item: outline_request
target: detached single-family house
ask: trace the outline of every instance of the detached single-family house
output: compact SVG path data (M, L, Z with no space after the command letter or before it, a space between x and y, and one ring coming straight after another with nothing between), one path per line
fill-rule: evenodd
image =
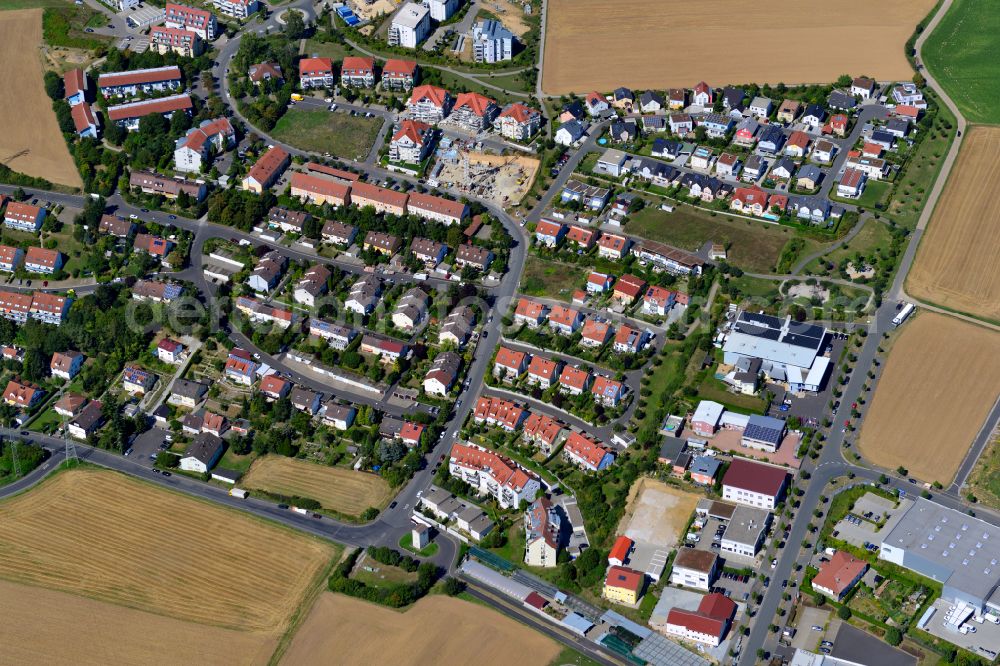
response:
M817 129L822 125L827 115L825 110L817 104L810 104L805 110L801 118L802 123L812 128Z
M604 96L597 92L590 92L585 98L585 104L587 111L590 116L599 116L610 108L608 103Z
M779 108L776 117L776 121L787 123L789 124L794 122L798 115L802 107L801 103L795 100L787 99L782 102Z
M654 113L663 109L666 103L663 97L660 93L653 91L645 91L640 96L640 108L643 113Z
M215 435L205 432L196 436L180 460L179 466L181 470L204 474L211 470L222 456L225 447L222 439Z
M864 173L855 169L846 169L838 185L837 194L842 197L849 198L855 198L860 197L863 192L866 181L866 177Z
M59 377L68 381L73 379L81 370L85 359L85 355L76 351L69 351L65 352L55 352L50 362L50 371L52 376Z
M586 128L579 120L572 120L562 124L556 132L554 138L555 143L565 146L571 146L582 138L586 133Z
M780 127L776 125L765 125L762 129L758 137L757 145L762 152L775 155L781 151L786 141L785 136Z
M877 84L873 79L865 77L858 77L853 80L850 90L850 94L865 100L872 98L877 88Z
M670 132L678 136L682 136L693 132L694 126L693 121L690 115L685 113L675 113L668 116Z
M803 190L813 190L817 188L822 178L822 171L814 165L810 164L805 164L799 170L796 179L796 187Z
M749 113L753 116L762 119L769 117L773 108L773 103L771 99L762 96L758 96L753 98L748 108Z

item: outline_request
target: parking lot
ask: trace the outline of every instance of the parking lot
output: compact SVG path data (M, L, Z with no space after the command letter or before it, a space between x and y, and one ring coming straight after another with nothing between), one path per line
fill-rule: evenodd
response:
M940 598L933 603L934 613L922 628L930 634L991 660L1000 654L1000 626L986 620L978 622L971 618L964 624L968 627L968 633L964 634L952 627L943 626L949 610L954 607L952 603Z
M148 430L140 434L131 444L132 453L130 455L135 461L144 466L151 466L156 454L160 451L168 431L155 427L153 427Z
M847 341L836 334L832 339L828 339L827 343L831 350L829 354L831 365L822 391L814 395L810 394L796 395L775 384L767 384L765 389L774 393L775 397L767 415L785 420L791 416L797 417L806 425L816 425L822 422L829 403L832 397L832 391L840 372L838 361ZM790 403L784 404L786 400Z
M720 568L727 567L734 569L740 569L754 565L753 561L722 551L720 547L721 537L720 528L724 529L726 523L718 518L708 517L704 526L699 533L699 542L692 544L696 549L709 551L719 556L722 561ZM713 584L713 590L726 595L734 601L741 603L748 599L754 580L753 576L747 575L732 575L722 572Z
M843 540L852 545L864 548L866 543L878 546L882 541L884 536L889 534L913 502L906 499L900 500L899 507L893 508L890 502L876 495L869 493L858 500L853 511L846 516L835 525L833 536ZM885 517L885 521L881 529L877 525L880 516Z

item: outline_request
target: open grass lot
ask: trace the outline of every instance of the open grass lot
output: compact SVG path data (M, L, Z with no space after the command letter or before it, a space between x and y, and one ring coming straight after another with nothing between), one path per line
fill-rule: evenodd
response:
M852 259L857 253L867 257L874 251L881 249L888 249L891 241L891 235L886 224L869 218L858 234L845 245L832 251L820 258L808 263L805 273L820 271L822 261L828 262L838 266L843 259Z
M834 200L855 205L862 208L871 209L875 207L877 203L883 203L892 188L892 184L886 181L877 181L873 180L867 182L864 190L861 196L855 199L843 198L836 195L836 190L832 190L830 198Z
M62 592L0 580L0 611L5 619L0 625L0 637L5 663L98 666L127 663L152 665L197 664L225 666L234 663L261 665L267 664L278 640L273 634L242 631L189 622Z
M572 298L573 291L577 289L585 289L588 271L580 266L543 259L533 254L529 254L526 260L524 272L520 284L520 290L527 295L551 298L569 302Z
M4 95L0 100L0 124L6 129L0 137L0 161L14 170L28 175L45 178L54 183L75 187L83 187L81 179L60 131L49 99L44 90L41 62L38 51L42 36L42 9L29 9L21 11L0 12L0 60L4 65L0 70L0 89L8 91L18 90L18 95Z
M326 57L341 60L347 55L356 55L355 51L347 45L333 42L322 42L310 39L306 41L304 53L311 57Z
M325 110L309 111L297 109L289 109L272 130L274 138L303 150L324 153L351 159L365 159L371 149L382 123L381 119L377 117L352 116L342 112L330 112Z
M679 490L661 482L643 476L631 488L626 509L617 533L626 535L635 540L671 549L679 543L680 533L690 518L701 496Z
M1000 58L996 57L1000 44L1000 15L995 4L976 0L955 0L947 13L926 41L922 50L925 66L955 102L968 121L979 123L1000 123L1000 91L995 84L1000 77Z
M995 232L1000 220L1000 200L982 193L1000 190L1000 128L976 126L969 130L957 161L919 246L914 263L907 277L907 291L913 296L944 307L992 320L1000 320L1000 264L995 260L1000 252L1000 236Z
M346 596L324 592L297 633L281 663L285 666L303 666L321 663L362 664L433 664L451 666L468 664L471 659L484 664L516 663L520 666L547 666L560 652L560 646L546 637L482 605L440 595L425 597L403 613Z
M387 504L392 495L391 488L382 478L372 474L321 465L291 458L275 456L266 456L254 462L242 483L246 488L317 500L324 508L350 515L358 515L370 507L381 507Z
M888 0L876 3L854 0L836 4L809 4L780 0L765 0L754 4L751 12L742 0L710 0L698 3L670 3L669 8L651 0L626 0L614 4L596 0L554 0L548 5L546 50L544 60L543 89L548 94L585 93L593 89L608 92L621 85L642 89L681 86L691 87L702 79L715 87L745 81L794 84L832 81L844 73L871 75L880 80L911 78L912 70L905 58L903 47L916 25L934 5L936 0ZM775 16L781 25L797 27L775 34ZM754 57L741 58L740 51L750 48Z
M240 630L272 640L282 633L310 590L314 590L338 547L247 516L112 472L93 469L79 469L60 473L37 488L0 504L0 578L61 591L193 623Z
M728 245L728 262L750 272L769 272L773 270L786 243L795 236L794 231L788 227L733 218L730 222L723 214L713 217L690 206L678 206L671 214L650 205L628 218L626 228L630 234L666 243L693 252L709 241ZM804 244L803 255L820 246L817 242L803 238Z
M967 481L968 489L976 498L978 502L995 509L1000 509L1000 439L994 438L981 455Z
M939 481L947 487L1000 392L1000 336L990 330L943 315L921 312L908 321L894 344L861 430L859 441L860 452L871 462L889 469L902 465L908 469L910 475L927 482Z

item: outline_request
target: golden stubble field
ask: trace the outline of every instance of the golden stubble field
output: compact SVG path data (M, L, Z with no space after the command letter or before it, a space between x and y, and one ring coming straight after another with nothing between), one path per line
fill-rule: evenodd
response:
M879 382L859 436L859 448L865 459L891 470L901 465L908 469L910 476L929 482L937 481L948 486L1000 393L1000 334L979 326L937 313L921 312L907 322L891 349L884 373Z
M0 162L19 172L46 179L54 183L82 188L82 182L59 128L49 97L45 93L39 47L42 41L42 9L26 10L0 12L0 87L5 92L0 97L0 124L5 129L0 135Z
M550 0L547 11L543 87L548 94L585 93L594 90L609 92L620 85L640 89L691 86L703 80L716 87L731 83L828 83L842 74L875 76L878 80L911 78L912 70L905 58L903 47L918 22L934 7L934 0L848 0L838 3L813 3L771 0L749 3L739 0L705 0L701 2L626 0L612 3L601 0Z
M317 500L325 508L345 514L357 516L370 507L383 507L392 497L392 489L381 477L371 474L327 466L280 456L265 456L255 461L240 483L247 488Z
M0 504L0 579L79 595L93 602L73 605L83 614L110 617L120 610L119 618L110 622L125 645L133 645L135 659L110 661L144 663L159 642L142 642L144 621L132 624L126 619L149 613L179 621L162 625L164 631L174 627L173 641L203 644L210 655L216 639L230 650L231 662L267 660L277 639L287 630L291 619L310 594L317 589L338 547L250 517L105 470L81 469L61 473L34 489ZM40 605L36 612L49 617L66 615L65 607ZM19 636L30 644L21 648L44 649L28 632ZM170 653L173 663L191 663ZM59 601L60 597L38 594L38 598ZM57 656L64 646L55 645L51 648Z
M625 513L619 525L618 533L628 536L634 540L669 548L676 546L679 540L680 534L697 505L701 496L682 491L662 482L643 477L634 483L630 490Z
M520 666L546 666L560 653L559 644L515 621L481 605L442 595L425 597L404 613L342 595L324 592L317 600L309 616L299 629L281 663L285 666L309 666L322 663L357 664L434 664L440 666L459 666L474 662L484 664L516 664Z
M915 261L907 277L907 292L917 298L951 309L994 320L1000 320L1000 263L996 259L1000 252L1000 200L993 194L1000 191L1000 127L975 126L968 130L959 155L918 249Z

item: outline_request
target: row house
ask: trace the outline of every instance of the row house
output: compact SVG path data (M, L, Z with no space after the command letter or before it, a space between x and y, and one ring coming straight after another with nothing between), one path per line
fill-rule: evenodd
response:
M367 315L372 311L380 296L382 291L382 287L380 281L374 275L365 275L359 279L353 284L345 301L345 309L360 315Z
M108 107L107 112L109 120L128 130L137 130L142 117L157 114L169 119L178 111L190 115L193 109L193 104L189 94L178 94L171 96L134 102Z
M172 200L177 198L182 191L194 201L201 202L207 194L208 188L204 181L187 179L179 177L172 177L162 176L153 172L140 170L130 170L129 187L138 189L147 194L156 194Z
M450 93L445 89L430 85L422 85L414 88L407 103L407 115L414 120L427 123L433 125L440 122L450 114L453 102Z
M429 154L433 144L434 132L431 125L422 121L403 120L399 128L391 137L389 149L389 160L396 162L402 162L417 165L423 162Z
M550 310L548 318L549 327L555 332L564 335L570 335L576 331L581 325L583 321L583 316L580 311L560 305L556 305Z
M324 225L321 232L321 236L324 242L347 247L353 243L358 231L357 226L345 224L337 221L327 221Z
M460 306L446 317L439 328L438 340L439 344L451 344L458 348L463 348L470 339L476 321L475 313L470 306Z
M202 122L199 127L188 130L185 136L177 139L174 155L175 170L185 172L196 172L201 171L212 150L222 152L234 147L236 142L236 133L228 118L222 117L212 120L207 120Z
M311 219L311 215L305 212L292 210L282 206L274 206L269 210L267 221L268 226L273 229L278 229L284 232L301 234L304 229L304 225Z
M360 350L363 353L374 355L379 357L383 363L393 363L407 356L408 352L408 346L404 343L384 336L372 334L365 334L362 338Z
M179 283L148 280L139 280L133 285L132 292L132 298L135 300L147 300L158 303L169 303L182 295L183 291L183 286Z
M333 65L332 58L304 58L300 60L298 64L299 70L299 80L300 86L304 91L313 88L331 88L334 86Z
M509 432L517 430L528 416L528 412L513 402L498 398L480 397L477 401L473 414L473 418L476 423L501 428Z
M456 252L455 263L456 267L463 268L467 266L480 271L486 271L493 260L494 256L490 250L469 244L461 244Z
M527 141L539 131L541 124L541 116L540 112L520 102L516 102L506 106L500 113L493 124L502 137L517 141Z
M416 215L427 220L439 222L448 226L461 223L468 214L468 206L463 203L437 196L416 192L412 192L407 202L407 212L412 215Z
M644 240L633 248L633 253L642 265L651 264L655 270L664 270L671 273L681 275L700 274L704 263L701 259L692 254L655 241Z
M260 157L242 181L243 189L260 194L274 184L290 163L291 155L281 146L275 145Z
M523 352L506 347L500 346L497 351L494 359L493 368L493 376L506 381L513 381L520 377L526 370L528 366L528 355Z
M329 322L312 316L309 321L309 334L327 340L328 345L333 348L341 351L345 350L356 335L356 331L349 327Z
M351 201L351 186L338 181L306 173L293 172L290 181L290 194L305 202L317 205L327 204L335 208L339 208L348 205Z
M581 434L574 431L567 436L563 449L563 456L571 463L589 471L600 471L610 466L614 461L614 455L604 447Z
M312 307L316 305L316 299L327 293L328 289L328 282L332 275L331 271L323 264L316 264L306 271L297 284L293 293L293 297L296 302Z
M495 101L477 93L460 93L457 98L449 119L452 123L471 132L478 133L489 129L499 112L499 108Z
M64 91L64 100L72 107L86 102L89 85L88 77L82 68L74 68L69 70L63 75Z
M443 261L448 252L448 247L443 243L420 237L415 237L411 243L410 251L417 260L432 267Z
M410 90L415 85L418 78L418 67L416 62L411 60L392 59L388 59L382 67L381 80L382 89L390 91L395 91Z
M46 323L58 325L64 321L72 303L72 299L64 296L42 292L27 293L14 291L0 290L0 316L22 324L30 318Z
M0 245L0 271L13 272L20 266L24 258L24 249L6 245Z
M472 444L463 444L455 443L452 448L449 461L449 473L474 487L482 495L487 495L496 499L502 508L518 507L522 501L533 502L541 488L538 478L534 474L519 467L516 463L489 450Z
M175 53L183 57L197 57L202 51L202 41L197 33L181 28L175 28L163 26L154 26L149 33L150 48L159 54Z
M566 428L561 422L545 414L533 412L528 416L523 425L522 436L526 442L535 446L545 455L549 455L558 445Z
M342 86L356 88L360 87L371 88L375 86L375 72L374 59L370 57L347 56L342 60L340 82Z
M61 269L63 264L63 256L59 251L40 247L30 247L27 252L24 259L24 267L27 272L52 275Z
M103 73L98 76L98 90L104 98L118 97L130 97L141 93L150 94L181 89L183 80L181 70L176 65L121 72Z
M288 328L291 324L293 320L293 315L291 311L265 304L255 299L246 297L238 297L236 305L238 310L244 314L252 321L256 323L270 323L282 328Z
M574 179L570 179L563 187L561 194L561 201L565 203L572 201L580 202L586 208L593 211L598 211L606 205L611 193L609 189L595 186L583 183Z
M239 348L234 348L230 353L227 359L224 370L225 377L234 383L247 386L252 386L259 366L249 353Z
M372 250L381 254L391 256L395 254L399 251L401 244L400 239L393 235L382 232L370 231L366 234L363 244L363 250Z
M357 182L351 187L351 203L358 208L364 208L371 205L378 213L389 213L399 216L407 214L407 203L408 197L407 193L399 192L365 183Z
M562 368L562 362L537 355L533 355L527 367L527 384L538 386L545 391L555 384Z
M9 228L21 231L37 233L41 228L47 213L46 209L29 203L16 201L10 201L7 205L4 214L4 225Z
M533 329L538 327L544 322L547 315L547 307L543 304L524 298L520 298L515 306L514 319L515 324L521 324Z
M211 41L215 39L218 25L214 15L210 12L192 7L168 2L165 9L165 27L181 29L193 32L206 41Z

